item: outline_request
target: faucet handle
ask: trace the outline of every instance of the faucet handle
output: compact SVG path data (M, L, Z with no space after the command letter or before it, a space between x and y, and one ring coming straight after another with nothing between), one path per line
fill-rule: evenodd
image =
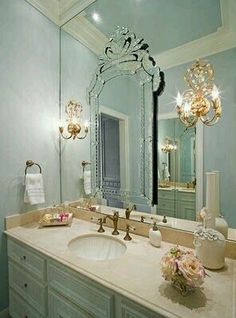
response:
M124 238L124 240L126 240L128 241L132 240L131 236L129 234L130 230L135 231L136 230L135 227L131 226L128 224L126 226L126 234Z
M91 220L97 222L95 223L99 224L99 229L96 231L100 233L106 232L105 231L103 227L103 225L106 221L106 219L104 218L99 218L91 217Z

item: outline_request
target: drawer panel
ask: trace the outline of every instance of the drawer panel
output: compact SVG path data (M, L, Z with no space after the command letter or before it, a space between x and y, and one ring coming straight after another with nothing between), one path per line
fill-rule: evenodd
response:
M176 210L175 209L175 202L171 200L165 199L159 199L158 202L157 209L160 208L160 209L164 209L172 211Z
M185 192L177 191L177 194L176 199L179 201L186 201L195 203L196 199L196 195L195 193L191 193Z
M53 292L49 292L49 318L91 318L93 317L83 311L78 307L74 305L65 299L64 297L60 296Z
M15 241L8 239L8 257L16 262L33 274L35 276L42 280L46 280L46 261L39 255L38 255L29 248L15 242Z
M10 289L9 294L9 300L10 304L9 309L10 316L14 318L43 318L43 316L39 313L20 297L14 290Z
M113 317L114 303L114 296L106 291L102 287L98 287L94 282L71 270L57 263L53 262L49 262L48 267L48 279L49 287L54 289L60 294L68 298L72 302L77 305L84 310L89 313L94 317L104 318L109 317Z
M158 195L159 199L165 199L174 200L175 196L175 191L173 190L159 190L158 188Z
M47 310L47 288L43 285L38 282L38 281L25 271L19 266L9 260L9 284L11 288L12 288L33 307L43 315L45 315Z

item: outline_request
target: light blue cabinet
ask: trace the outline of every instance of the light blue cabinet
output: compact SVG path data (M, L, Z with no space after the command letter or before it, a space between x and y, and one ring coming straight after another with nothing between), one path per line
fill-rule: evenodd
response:
M164 317L143 307L111 290L103 286L60 263L47 257L31 248L23 244L12 239L8 239L9 279L9 289L10 303L9 310L12 318L164 318Z
M158 193L159 196L158 199L157 213L161 215L165 215L170 217L174 217L183 219L192 220L196 220L196 196L194 192L192 192L180 191L176 189L177 190L159 190Z

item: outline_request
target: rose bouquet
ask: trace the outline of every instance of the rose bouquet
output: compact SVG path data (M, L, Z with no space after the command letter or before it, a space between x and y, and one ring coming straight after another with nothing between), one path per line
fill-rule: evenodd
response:
M203 284L206 273L204 268L201 263L194 255L193 251L182 250L178 247L171 248L169 252L164 255L161 260L161 269L164 279L171 282L176 288L180 291L182 295L186 295L189 291L193 290L198 287L199 287Z

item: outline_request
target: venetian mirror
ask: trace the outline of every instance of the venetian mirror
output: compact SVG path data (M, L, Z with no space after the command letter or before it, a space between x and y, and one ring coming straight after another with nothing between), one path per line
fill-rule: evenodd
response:
M154 93L164 84L160 80L160 70L153 58L149 55L148 46L144 41L126 28L118 26L104 50L104 54L100 56L98 66L88 90L88 101L90 106L91 140L92 193L96 196L99 191L108 206L123 207L134 204L138 210L150 212L150 207L153 200L153 135L154 115L153 98L157 98Z

